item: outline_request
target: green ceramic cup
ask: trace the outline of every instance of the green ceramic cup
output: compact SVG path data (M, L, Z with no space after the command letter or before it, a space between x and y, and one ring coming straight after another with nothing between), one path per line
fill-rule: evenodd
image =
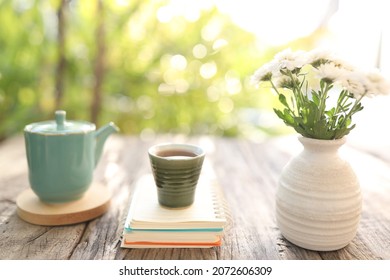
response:
M99 160L103 147L105 141L110 134L119 130L112 122L95 132L95 125L91 123L82 121L65 121L66 113L63 111L56 111L55 116L55 121L46 121L27 125L24 130L25 143L30 185L35 194L44 202L51 203L61 203L76 200L82 197L89 187L93 178L93 171Z
M178 144L171 143L167 144L161 144L153 146L148 150L148 153L155 182L157 187L158 200L161 206L172 208L179 208L191 206L194 201L196 188L201 171L205 155L205 153L201 147L187 144Z

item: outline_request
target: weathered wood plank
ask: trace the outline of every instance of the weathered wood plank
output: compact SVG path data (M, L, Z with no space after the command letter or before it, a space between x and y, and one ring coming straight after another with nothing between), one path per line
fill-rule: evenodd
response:
M269 246L273 241L275 230L272 220L274 219L273 212L273 203L272 194L268 190L272 188L266 178L268 173L260 167L255 167L256 171L254 174L252 164L257 164L257 161L252 157L250 152L246 153L250 148L247 142L230 139L220 139L217 141L214 159L214 168L221 185L224 189L225 196L232 213L233 223L233 236L227 236L227 243L222 251L223 255L221 257L224 259L279 259L278 252L275 246Z
M168 259L232 259L236 260L267 259L390 259L390 164L386 157L381 157L370 148L370 153L363 147L348 145L342 151L358 174L364 199L361 223L356 237L350 245L343 249L331 252L318 252L302 249L285 240L281 235L276 224L274 212L274 198L280 172L289 159L302 149L295 137L283 137L256 143L240 139L214 138L205 136L188 138L181 135L163 135L150 141L143 141L136 137L127 137L116 135L109 138L101 161L94 174L96 180L105 184L112 194L110 209L101 217L86 223L59 227L47 227L28 224L17 217L15 201L18 194L28 186L27 171L23 137L17 137L7 140L0 145L0 259L147 259L151 260ZM162 142L184 142L202 145L206 150L207 166L215 175L222 189L231 212L231 227L223 238L223 246L210 249L124 249L119 247L124 222L135 185L141 176L150 172L150 167L147 150L151 145Z

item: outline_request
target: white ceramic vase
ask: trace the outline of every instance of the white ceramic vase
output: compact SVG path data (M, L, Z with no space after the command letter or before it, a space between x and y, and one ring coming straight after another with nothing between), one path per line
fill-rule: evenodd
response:
M299 137L299 141L303 144L304 148L302 152L291 160L282 171L276 195L276 218L278 226L283 236L292 243L304 248L319 251L330 251L342 248L349 244L355 236L359 225L362 205L362 198L358 180L349 163L340 157L338 150L345 142L345 138L334 140L321 140Z

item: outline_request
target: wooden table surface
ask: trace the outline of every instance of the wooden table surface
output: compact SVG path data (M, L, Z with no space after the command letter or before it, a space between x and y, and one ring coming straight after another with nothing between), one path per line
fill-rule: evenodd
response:
M302 249L285 240L276 226L274 208L274 198L279 175L283 167L291 157L299 152L301 147L295 136L272 138L257 143L241 139L216 138L204 136L189 138L178 135L164 135L150 141L144 141L137 137L114 135L107 141L102 158L98 165L94 175L95 180L105 184L113 194L109 210L102 216L88 222L73 225L52 227L33 225L21 220L16 213L16 198L24 190L29 188L24 143L22 136L11 138L0 144L0 259L138 259L182 259L267 260L290 259L390 259L390 148L386 150L358 146L348 142L342 149L343 156L350 161L360 180L363 197L363 212L357 235L351 244L341 250L329 252L319 252ZM181 142L198 144L206 149L208 166L214 172L223 191L231 212L233 225L224 237L222 246L209 249L122 249L120 243L124 218L128 210L135 184L140 177L151 172L146 150L152 145L164 142Z

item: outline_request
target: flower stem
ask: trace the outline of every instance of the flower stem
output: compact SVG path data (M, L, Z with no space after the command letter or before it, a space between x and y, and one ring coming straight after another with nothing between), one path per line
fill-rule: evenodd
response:
M352 116L355 112L356 108L360 103L362 99L366 94L366 93L362 95L361 94L360 98L355 100L355 102L352 107L347 114L343 120L340 126L341 127L343 127L348 119L352 117Z
M292 116L295 116L294 112L288 104L286 101L285 107L286 106L289 112ZM279 97L281 94L276 87L272 81L271 79L270 81L271 85L274 90L275 90Z

